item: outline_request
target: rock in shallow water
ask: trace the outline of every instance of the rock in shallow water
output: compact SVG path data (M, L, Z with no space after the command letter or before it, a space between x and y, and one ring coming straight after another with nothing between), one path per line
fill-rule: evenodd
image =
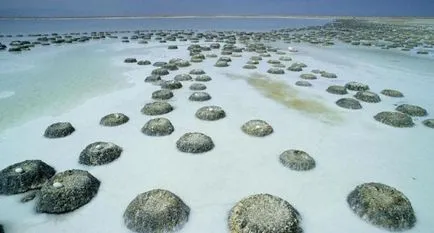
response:
M220 107L218 106L206 106L197 110L196 114L194 115L198 118L202 120L214 121L217 120L224 118L226 115L225 111Z
M199 83L194 83L190 85L189 89L192 90L196 91L205 90L207 88L206 85Z
M9 166L0 171L0 194L10 195L14 194L23 193L34 189L38 189L54 175L56 171L52 167L40 160L24 160L26 161L19 162Z
M262 120L251 120L243 124L241 128L243 132L249 135L259 137L263 137L273 133L273 128L266 122Z
M422 122L422 123L426 126L430 128L434 128L434 119L427 119Z
M143 233L172 232L181 229L188 220L190 211L190 208L177 196L169 191L160 189L155 189L138 195L128 206L123 215L124 221L127 228L134 232Z
M419 117L428 115L427 111L423 108L415 105L403 104L399 106L395 109L398 111L409 115L415 117L415 116L419 116Z
M206 101L211 99L211 96L206 92L194 92L194 93L190 95L189 100L192 101L197 101L201 102L202 101Z
M331 85L333 86L329 86L326 90L328 93L340 95L344 95L348 93L346 88L343 86L335 85Z
M375 93L370 91L359 91L353 96L357 99L365 102L372 103L379 103L381 100L378 94Z
M44 136L48 138L59 138L68 136L74 132L75 130L71 123L67 122L57 122L47 127L47 128L44 133Z
M337 105L343 108L357 110L357 109L361 109L362 107L360 103L360 102L355 99L349 98L342 98L337 101L336 102Z
M365 84L357 82L351 81L353 82L350 82L346 84L345 83L345 88L349 89L347 90L356 91L365 91L369 90L369 86Z
M374 119L384 124L395 127L402 128L409 127L413 127L414 125L412 118L406 114L399 112L390 112L384 111L386 112L381 112L375 115Z
M48 182L43 185L41 189L39 198L36 205L36 211L46 213L58 214L70 212L90 202L97 193L101 182L89 173L89 172L81 170L68 170L57 174L51 178Z
M166 89L172 90L179 89L183 87L182 83L176 80L166 80L168 81L163 81L161 84L161 88Z
M290 168L292 170L300 171L304 171L313 169L316 165L315 160L307 153L303 151L297 150L287 150L282 153L279 157L280 162L286 167Z
M302 231L300 224L301 218L297 210L288 202L278 197L267 194L256 194L243 199L240 201L230 210L228 222L229 229L231 233L238 233L242 232L255 233L262 233L266 232L279 233L301 233Z
M146 115L150 115L152 116L156 115L160 115L168 113L172 111L173 111L173 108L170 104L166 102L162 102L158 101L159 102L154 102L146 104L145 105L141 110L142 113Z
M403 93L400 92L400 91L389 89L385 89L380 92L380 93L387 96L392 97L394 97L399 98L404 97Z
M347 197L347 202L354 213L366 221L374 225L393 231L400 231L412 228L416 224L416 219L414 211L408 198L404 194L392 187L379 183L366 183L356 187Z
M92 166L102 165L107 164L119 158L122 152L122 148L115 144L108 142L95 142L88 145L81 153L79 159L79 163L82 164Z
M176 143L177 148L182 152L191 153L203 153L211 150L214 148L214 144L211 138L208 136L202 133L194 132L190 132L192 133L187 133L180 137Z
M158 90L153 92L152 95L152 99L159 100L165 100L170 99L174 96L172 91L171 91L167 89L161 89L163 90Z
M105 116L100 120L100 125L107 126L118 126L123 124L129 121L129 117L121 113L113 113Z
M299 81L298 80L295 84L296 86L309 87L313 85L309 82L304 80L303 80Z
M149 120L143 127L142 126L141 132L149 136L163 136L170 135L174 130L174 128L171 122L166 118L157 118Z

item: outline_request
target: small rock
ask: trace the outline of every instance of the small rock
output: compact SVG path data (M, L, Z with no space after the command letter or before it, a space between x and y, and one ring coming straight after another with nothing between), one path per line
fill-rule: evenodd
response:
M152 95L152 99L161 100L166 100L170 99L174 96L172 91L165 89L161 89L163 90L158 90L153 92Z
M168 81L163 81L161 84L161 88L166 89L172 90L179 89L183 87L182 83L176 80L166 80Z
M302 171L310 170L314 168L316 164L314 159L310 156L306 152L298 150L287 150L282 153L279 158L281 163L286 167L290 168L291 170Z
M251 120L243 124L241 128L243 132L249 135L258 137L262 137L266 136L270 134L274 131L272 127L266 122L262 120Z
M370 91L359 91L353 96L357 99L365 102L372 103L379 103L381 100L378 94L375 93Z
M47 127L47 128L44 133L44 136L48 138L58 138L65 137L73 133L75 130L71 123L67 122L57 122Z
M414 117L417 116L421 117L424 116L428 115L427 110L423 108L415 105L403 104L396 108L397 111L407 114Z
M89 172L81 170L68 170L57 174L51 178L48 182L43 185L41 189L39 198L36 205L36 211L39 212L54 214L60 214L70 212L90 202L97 193L101 182L89 173ZM57 182L63 184L63 187L57 188L52 185Z
M400 91L389 89L385 89L380 92L380 93L387 96L391 97L395 97L399 98L404 97L403 93L400 92Z
M141 111L143 114L152 116L156 115L160 115L168 113L172 111L173 111L173 107L168 103L167 102L163 102L157 101L159 102L154 102L146 104L141 110Z
M192 101L206 101L211 99L211 96L206 92L194 92L194 93L190 95L189 100Z
M326 91L329 93L334 94L340 95L344 95L348 93L346 88L343 86L335 85L331 85L333 86L329 86Z
M121 113L114 113L104 116L100 121L100 125L112 127L113 126L118 126L124 124L129 121L129 117Z
M368 85L362 83L356 82L350 82L346 84L345 83L345 87L349 90L356 91L366 91L370 89Z
M337 105L343 108L357 110L357 109L361 109L362 107L360 103L360 102L355 99L349 98L342 98L337 101L336 102Z
M191 153L203 153L211 150L214 148L214 144L211 138L205 134L196 132L191 132L193 133L187 133L180 137L176 143L177 148L182 152Z
M398 112L380 112L374 116L374 119L382 123L390 126L402 128L407 127L413 127L414 125L412 118L406 114Z
M202 120L214 121L217 120L224 118L226 115L225 111L220 107L218 106L206 106L197 110L196 114L194 115L198 118Z
M166 118L155 118L150 120L142 127L141 132L149 136L163 136L170 135L174 130L174 128L171 122Z
M95 142L88 145L80 154L79 159L79 163L90 166L94 166L107 164L119 158L122 152L122 148L112 143L108 142Z

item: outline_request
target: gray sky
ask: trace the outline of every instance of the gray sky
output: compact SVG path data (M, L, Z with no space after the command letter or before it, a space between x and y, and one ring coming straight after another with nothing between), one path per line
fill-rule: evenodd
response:
M364 16L434 16L434 0L212 0L102 0L0 0L0 16L127 16L160 15L225 15L268 14L305 15L341 15Z

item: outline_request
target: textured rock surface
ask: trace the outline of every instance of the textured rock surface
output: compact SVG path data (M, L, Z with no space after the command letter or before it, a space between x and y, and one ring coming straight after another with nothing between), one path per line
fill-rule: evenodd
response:
M166 118L155 118L150 120L142 127L141 131L145 134L149 136L163 136L170 135L174 130L174 128L171 122Z
M204 90L206 89L206 85L199 83L194 83L190 85L189 89L192 90L197 91Z
M211 96L206 92L196 92L192 93L189 97L189 100L192 101L206 101L211 99Z
M262 120L251 120L243 124L241 128L243 132L247 134L252 136L263 137L273 133L273 128L266 122Z
M68 170L57 174L50 179L47 183L42 186L39 198L36 205L36 211L39 212L58 214L70 212L90 202L97 193L101 182L89 173L89 172L81 170Z
M300 171L304 171L313 169L316 165L315 160L307 153L303 151L299 150L285 150L279 157L280 162L286 167L290 168L292 170Z
M100 120L100 125L107 126L118 126L123 124L129 121L129 117L121 113L113 113L105 116Z
M419 117L428 115L427 111L423 108L419 106L406 104L402 104L395 109L398 111L407 114L414 117L419 116Z
M415 213L409 200L404 194L392 187L379 183L366 183L356 187L347 197L347 201L353 212L366 221L374 225L393 231L400 231L410 229L415 225L416 221Z
M143 233L172 232L181 229L188 220L190 211L190 208L177 196L169 191L160 189L155 189L138 195L128 206L123 215L124 221L127 228L134 232Z
M174 96L172 91L171 91L167 89L161 89L163 90L158 90L153 92L152 95L152 99L159 100L165 100L170 99Z
M297 210L286 201L278 197L267 194L256 194L243 199L234 206L229 213L228 226L231 233L279 233L301 233L302 231L300 224L301 218Z
M58 138L65 137L73 133L75 130L71 123L67 122L57 122L47 127L47 128L44 133L44 136L48 138Z
M402 128L415 126L414 125L412 118L406 114L398 112L390 112L384 111L386 112L381 112L375 115L374 119L382 123L390 126Z
M182 152L191 153L201 153L209 151L213 149L214 148L214 144L211 138L205 134L196 132L191 132L193 133L187 133L180 137L176 143L177 148Z
M196 114L194 115L198 118L202 120L214 121L217 120L224 118L226 115L225 111L220 107L218 106L206 106L197 110Z
M150 115L152 116L156 115L160 115L168 113L174 110L173 109L173 108L169 103L165 102L154 102L146 104L145 105L141 110L142 113L146 115Z
M44 162L40 160L26 160L21 162L13 164L7 167L0 171L0 194L10 195L15 194L26 192L34 189L38 189L52 177L55 174L56 170Z
M403 93L402 93L399 91L391 89L385 89L380 92L380 93L387 96L392 97L394 97L399 98L404 97Z
M370 91L359 91L353 96L357 99L365 102L372 103L379 103L381 100L378 94L375 93Z
M326 90L328 93L340 95L344 95L348 93L346 88L343 86L335 85L331 85L333 86L329 86Z
M343 108L357 110L357 109L361 109L362 107L360 103L360 102L355 99L349 98L342 98L337 101L336 102L337 105Z
M106 142L95 142L88 145L80 154L79 159L79 163L82 164L92 166L107 164L119 158L122 152L122 148L114 143Z

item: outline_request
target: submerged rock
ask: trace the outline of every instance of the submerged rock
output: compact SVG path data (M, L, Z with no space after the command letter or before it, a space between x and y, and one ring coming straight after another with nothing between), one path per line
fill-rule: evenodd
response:
M168 81L163 81L161 84L161 88L166 89L172 90L179 89L183 87L182 83L176 80L166 80Z
M169 191L160 189L155 189L138 195L128 206L123 215L124 222L129 230L140 233L173 232L182 228L189 218L190 208L177 196Z
M161 81L161 76L157 75L149 75L151 76L147 76L145 79L145 82L154 82Z
M150 120L142 127L141 132L149 136L163 136L170 135L174 130L174 128L171 122L166 118L155 118Z
M387 96L392 97L398 97L396 98L404 97L404 96L400 91L389 89L385 89L380 92L380 93Z
M70 212L90 202L97 193L100 185L100 181L88 172L81 170L68 170L57 174L51 178L48 182L43 185L41 189L39 198L36 205L36 211L46 213L58 214Z
M251 120L243 124L241 128L243 132L249 135L259 137L263 137L273 133L273 128L266 122L262 120Z
M365 102L372 103L379 103L381 100L378 94L375 93L370 91L359 91L353 96L357 99Z
M328 93L340 95L344 95L348 93L346 88L343 86L335 85L331 85L333 86L329 86L326 90Z
M263 233L267 232L280 233L298 233L302 232L300 225L301 218L297 210L288 202L278 197L267 194L256 194L243 199L240 201L230 210L228 222L230 233L237 233L243 232L254 233Z
M422 123L426 126L430 128L434 128L434 119L427 119L422 122Z
M167 89L161 89L163 90L158 90L153 92L152 95L152 99L159 100L166 100L172 98L174 96L172 91L171 91Z
M145 105L141 110L141 111L143 114L152 116L156 115L160 115L168 113L172 111L173 111L173 107L168 103L167 102L163 102L157 101L158 102L154 102L146 104Z
M416 221L415 213L409 200L404 194L392 187L379 183L366 183L356 187L347 197L347 202L354 213L358 215L359 217L372 224L386 229L392 231L400 231L410 229L415 225Z
M47 164L40 160L24 160L26 161L19 162L9 166L0 171L0 194L10 195L14 194L23 193L34 189L38 189L52 177L55 174L56 170Z
M68 136L74 132L75 130L71 123L67 122L57 122L47 127L47 128L44 133L44 136L48 138L59 138Z
M161 76L168 75L169 73L169 71L165 68L156 68L158 69L154 69L151 73L153 75L157 75Z
M279 159L282 164L286 167L290 168L291 170L302 171L310 170L314 168L316 164L314 159L307 153L303 151L299 150L286 150L280 155Z
M205 90L207 88L206 85L199 83L194 83L190 85L189 89L192 90L196 91Z
M180 137L176 143L177 148L182 152L191 153L203 153L211 150L214 148L214 144L211 138L208 136L202 133L194 132L190 132L192 133L187 133Z
M357 109L361 109L362 107L360 103L360 102L355 99L349 98L342 98L337 101L336 102L337 105L343 108L357 110Z
M366 91L370 89L368 85L362 83L356 82L352 81L354 82L350 82L346 84L345 83L345 88L349 89L347 90L356 91Z
M248 65L244 65L243 68L246 69L256 69L257 67L256 66L251 64L246 64Z
M194 69L190 71L190 74L195 75L200 75L205 74L205 71L201 69Z
M126 63L136 63L137 61L137 59L135 58L127 58L123 61Z
M283 69L279 68L271 68L267 70L267 73L274 74L283 74L285 73Z
M301 74L300 77L300 78L308 80L312 80L317 79L317 76L313 74L308 74L309 73L305 74Z
M419 117L428 115L427 111L423 108L415 105L403 104L399 106L395 109L398 111L409 115L415 117L415 116L419 116Z
M406 114L398 112L390 112L384 111L386 112L381 112L375 115L374 119L382 123L390 126L402 128L407 127L413 127L414 125L412 118Z
M211 96L206 92L194 92L194 93L190 95L189 100L192 101L206 101L211 99Z
M295 84L296 86L309 87L313 85L309 82L304 80L300 81L297 81Z
M228 67L229 65L227 61L220 60L216 62L214 66L217 67Z
M197 110L196 114L194 115L198 118L202 120L214 121L217 120L224 118L226 115L225 111L220 107L218 106L206 106Z
M148 60L141 60L137 62L137 65L149 65L152 63Z
M123 124L129 121L129 117L121 113L113 113L105 116L100 120L100 125L107 126L118 126Z
M95 142L88 145L80 154L79 159L79 163L82 164L92 166L102 165L110 163L119 158L122 152L122 148L117 145L113 143L107 142Z
M212 80L212 78L210 76L206 75L198 75L195 79L195 81L200 82L207 82Z
M333 78L337 78L337 75L336 74L323 71L321 73L321 77L335 79Z
M174 79L174 80L179 81L191 81L193 78L188 74L179 74L175 76Z

